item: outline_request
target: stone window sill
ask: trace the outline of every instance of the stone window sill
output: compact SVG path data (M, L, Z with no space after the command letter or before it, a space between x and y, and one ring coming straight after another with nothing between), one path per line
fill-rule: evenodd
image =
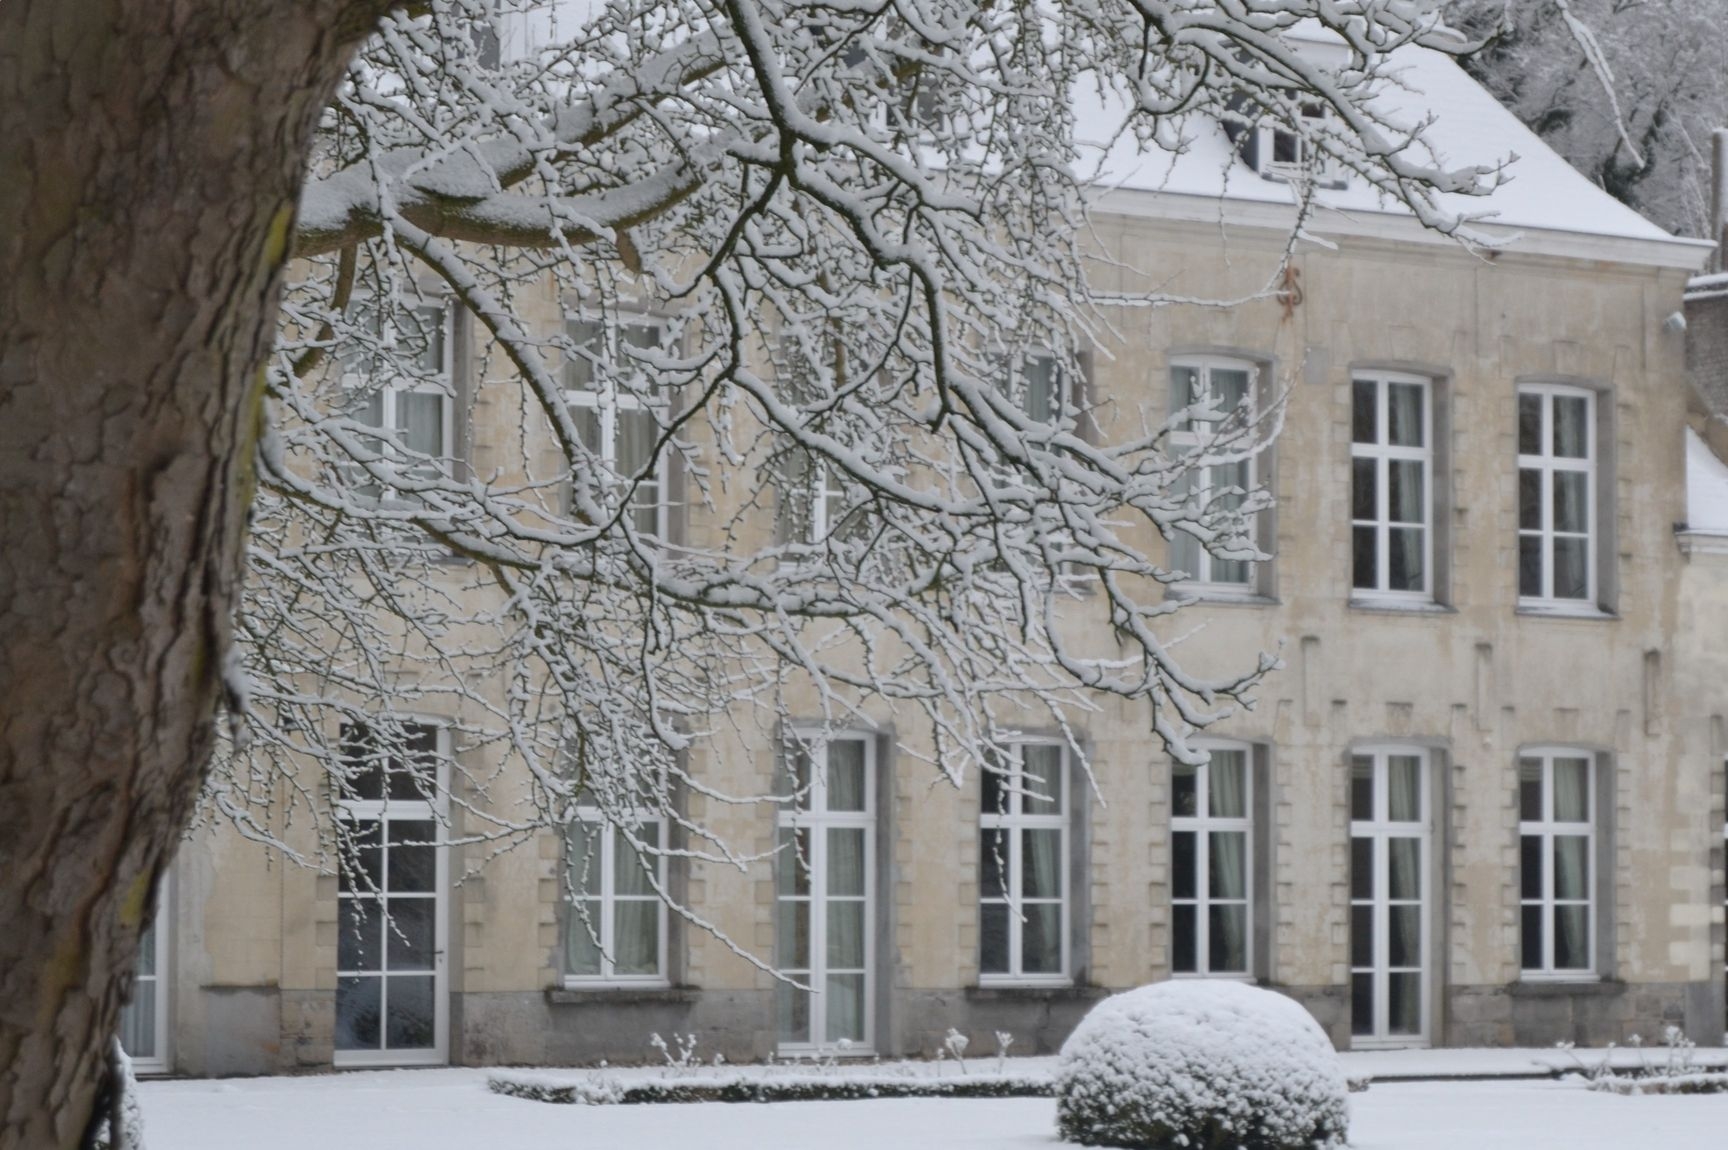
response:
M1625 993L1626 985L1623 981L1595 978L1567 979L1527 979L1512 983L1508 991L1513 997L1534 998L1579 997L1612 997Z
M613 1006L638 1004L643 1005L674 1005L695 1003L699 996L699 990L690 987L638 986L622 984L615 986L550 987L545 990L545 997L550 1006L598 1005Z
M1095 1001L1109 996L1109 991L1100 987L1068 985L1016 985L1011 983L974 985L964 988L968 1001L983 1002L1066 1001Z

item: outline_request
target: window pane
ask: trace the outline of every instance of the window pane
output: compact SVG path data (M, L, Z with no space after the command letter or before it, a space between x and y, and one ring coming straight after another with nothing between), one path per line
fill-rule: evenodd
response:
M1356 967L1372 967L1374 963L1374 942L1373 929L1374 907L1370 905L1352 905L1351 910L1351 966Z
M1394 527L1388 529L1388 563L1387 584L1389 590L1418 591L1425 589L1425 529L1413 527Z
M1060 904L1044 903L1027 905L1023 908L1025 917L1022 939L1022 974L1055 974L1061 972Z
M1543 874L1542 863L1543 837L1534 835L1525 835L1520 837L1520 881L1521 899L1539 899L1543 897Z
M858 739L847 739L831 742L827 749L828 778L827 783L827 809L831 811L843 811L860 812L866 810L865 779L865 743Z
M1217 410L1221 416L1229 416L1243 405L1248 395L1249 374L1246 370L1214 367L1209 372L1211 391L1216 401Z
M1588 838L1580 836L1555 836L1553 840L1553 891L1555 899L1566 900L1586 900L1589 896Z
M775 794L781 798L794 797L796 809L809 810L812 800L811 785L812 781L811 760L807 750L800 747L789 751L785 759L785 771L776 773L775 784Z
M1214 906L1209 908L1209 973L1247 973L1247 908L1243 904Z
M1022 366L1025 390L1023 411L1031 419L1042 422L1052 422L1058 419L1061 413L1058 383L1059 378L1054 359L1044 356L1036 356L1025 359Z
M1524 530L1536 531L1542 529L1542 470L1525 468L1518 471L1518 487L1519 527Z
M829 1043L844 1040L859 1042L864 1039L864 974L842 974L829 976L826 983L826 1001L825 1038Z
M335 1048L339 1050L379 1049L381 1034L381 977L339 977L336 1000Z
M1388 857L1388 897L1394 900L1416 900L1421 898L1422 884L1420 840L1412 837L1393 837L1387 839Z
M810 963L810 904L807 900L782 900L777 905L777 932L775 962L782 970L808 970Z
M865 892L865 831L861 828L830 828L827 833L827 895L832 896L853 896L862 897Z
M1171 368L1171 408L1172 414L1197 402L1199 395L1199 370L1192 367L1176 366ZM1182 419L1173 426L1177 430L1189 430L1192 426L1192 420Z
M983 974L1004 974L1009 972L1009 922L1007 905L1000 903L981 905L980 912L980 969Z
M1238 831L1219 831L1209 833L1209 896L1215 899L1243 899L1247 898L1246 853L1246 834Z
M601 929L600 919L601 905L598 901L585 900L568 907L565 928L565 959L567 971L572 975L596 977L602 973L601 950L596 937Z
M1352 529L1352 584L1354 588L1372 590L1379 588L1377 545L1378 541L1377 527L1369 526L1357 526Z
M1558 532L1585 534L1589 532L1588 513L1588 474L1580 471L1555 471L1553 475L1553 510L1552 529Z
M1213 750L1208 767L1209 787L1209 816L1216 818L1246 818L1246 753L1241 750Z
M1543 402L1541 394L1521 393L1518 397L1518 452L1522 455L1543 455L1541 441L1541 418Z
M376 893L384 887L383 860L381 842L383 829L381 820L365 820L346 823L343 829L342 853L339 863L339 891L344 892Z
M1588 598L1588 571L1587 558L1588 544L1586 539L1574 537L1556 537L1553 541L1553 597L1557 599L1583 600Z
M1172 907L1172 971L1178 973L1197 973L1197 933L1196 920L1197 908L1192 904L1183 904Z
M1527 904L1522 907L1520 936L1521 952L1521 968L1525 970L1544 970L1543 941L1543 929L1544 909L1541 904Z
M427 896L388 899L389 921L386 925L386 952L388 968L394 971L406 970L429 971L434 967L434 928L435 900Z
M1007 831L985 830L980 833L980 861L979 865L981 897L987 899L1005 898L1007 894L1007 878L1008 858Z
M803 1043L811 1041L809 1012L811 997L810 993L782 982L776 981L776 1011L778 1022L778 1039L784 1043Z
M1375 520L1379 518L1377 499L1377 483L1378 459L1358 457L1352 460L1352 518L1359 520Z
M1352 899L1370 899L1374 897L1375 884L1374 865L1374 839L1360 835L1351 839L1351 859L1350 878Z
M1374 380L1353 380L1352 393L1352 442L1363 444L1375 444L1379 442L1376 405L1378 387Z
M1389 383L1388 388L1388 440L1394 446L1415 447L1424 446L1423 405L1424 388L1421 384Z
M1590 966L1587 935L1588 907L1578 905L1556 906L1554 912L1554 970L1583 970Z
M383 919L381 900L348 898L339 900L338 945L338 969L346 971L380 970L382 955Z
M1522 535L1519 539L1519 594L1524 597L1539 598L1543 596L1542 573L1542 561L1543 541L1540 536Z
M566 335L577 350L565 361L564 382L566 388L580 391L593 390L596 375L594 359L604 354L604 330L601 324L593 321L573 320L566 324Z
M1021 864L1022 898L1062 898L1061 860L1060 856L1061 832L1053 829L1023 830L1023 851Z
M1374 975L1367 973L1351 975L1351 1030L1353 1035L1365 1035L1372 1034L1374 1030Z
M1203 577L1200 545L1193 537L1185 533L1178 532L1169 540L1169 553L1168 562L1170 570L1184 572L1188 578L1197 580Z
M659 427L652 413L641 409L620 409L615 415L614 472L621 478L629 478L650 470L659 433Z
M591 406L575 405L570 410L580 443L596 459L602 458L600 413L596 407Z
M1250 580L1251 563L1243 560L1224 560L1215 558L1212 563L1211 583L1228 585L1247 585Z
M1391 967L1419 967L1421 960L1421 907L1417 905L1394 905L1388 907L1388 962Z
M779 893L783 895L806 896L810 894L809 870L812 863L810 853L810 833L809 829L780 828L778 834L778 849L776 860Z
M629 899L615 903L614 968L616 974L627 976L651 976L659 973L659 942L660 904L656 900Z
M638 854L624 833L615 832L613 837L614 847L613 880L616 894L628 896L653 896L654 890L645 866L659 870L657 856L652 853L658 849L658 824L649 823L631 829L636 837L644 846L646 854Z
M1360 755L1352 757L1351 780L1351 819L1361 821L1370 821L1374 819L1374 761L1371 756Z
M1172 769L1172 814L1177 817L1192 817L1198 815L1197 768L1193 766L1174 762Z
M1062 810L1062 748L1054 745L1027 744L1021 748L1024 774L1022 784L1026 792L1022 797L1023 809L1027 814L1056 814Z
M862 969L865 964L865 905L863 900L829 900L826 907L826 965L834 969Z
M1587 822L1589 818L1589 759L1580 757L1554 758L1552 769L1554 792L1554 819L1558 822Z
M429 820L389 820L388 889L397 893L432 892L435 884L437 823Z
M1423 463L1413 460L1389 460L1388 465L1388 520L1395 523L1422 523L1426 521Z
M1588 444L1587 423L1588 401L1582 396L1555 396L1553 400L1553 456L1582 459L1588 457Z
M1007 790L1003 785L1003 773L995 767L988 766L980 768L981 793L981 811L986 814L1003 814L1009 810L1009 796Z
M1519 763L1519 799L1520 819L1524 821L1540 821L1544 820L1543 785L1543 761L1536 758L1522 758Z
M1415 973L1393 973L1388 976L1388 1032L1395 1035L1414 1035L1420 1033L1420 975Z
M1172 834L1172 897L1179 899L1190 899L1196 897L1196 860L1197 838L1194 831L1177 831Z
M1394 822L1418 822L1422 820L1421 759L1414 755L1388 755L1386 773L1388 792L1388 819Z

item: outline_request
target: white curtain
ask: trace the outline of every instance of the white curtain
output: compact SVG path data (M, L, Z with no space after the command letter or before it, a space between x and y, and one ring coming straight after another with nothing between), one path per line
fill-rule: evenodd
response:
M1414 756L1394 755L1387 760L1388 796L1388 816L1391 821L1406 822L1420 821L1422 816L1422 805L1420 789L1421 776L1420 759Z
M1240 750L1214 750L1208 765L1209 785L1209 816L1216 818L1246 818L1245 795L1246 753Z
M1558 822L1587 822L1589 817L1588 777L1588 759L1554 759L1552 771L1554 791L1553 819Z

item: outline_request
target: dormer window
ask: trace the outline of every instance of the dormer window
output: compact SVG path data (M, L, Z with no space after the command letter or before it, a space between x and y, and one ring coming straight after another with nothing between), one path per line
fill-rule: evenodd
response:
M1329 130L1329 116L1325 105L1316 101L1303 101L1292 106L1292 114L1274 116L1243 98L1233 103L1232 114L1224 120L1225 129L1244 161L1264 179L1285 182L1311 180L1323 186L1343 186L1343 175L1315 142Z

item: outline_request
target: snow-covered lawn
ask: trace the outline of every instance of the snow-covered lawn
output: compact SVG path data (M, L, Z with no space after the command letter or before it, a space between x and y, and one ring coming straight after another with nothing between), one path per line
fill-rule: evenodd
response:
M956 1100L912 1099L874 1101L573 1107L517 1100L489 1093L483 1070L443 1069L242 1080L151 1082L142 1086L148 1145L163 1150L493 1150L550 1147L699 1150L947 1150L966 1147L1055 1148L1053 1099ZM1548 1081L1441 1082L1378 1082L1368 1093L1352 1095L1352 1146L1362 1150L1615 1150L1659 1145L1664 1150L1719 1150L1728 1143L1728 1096L1623 1097L1586 1091L1576 1083Z

